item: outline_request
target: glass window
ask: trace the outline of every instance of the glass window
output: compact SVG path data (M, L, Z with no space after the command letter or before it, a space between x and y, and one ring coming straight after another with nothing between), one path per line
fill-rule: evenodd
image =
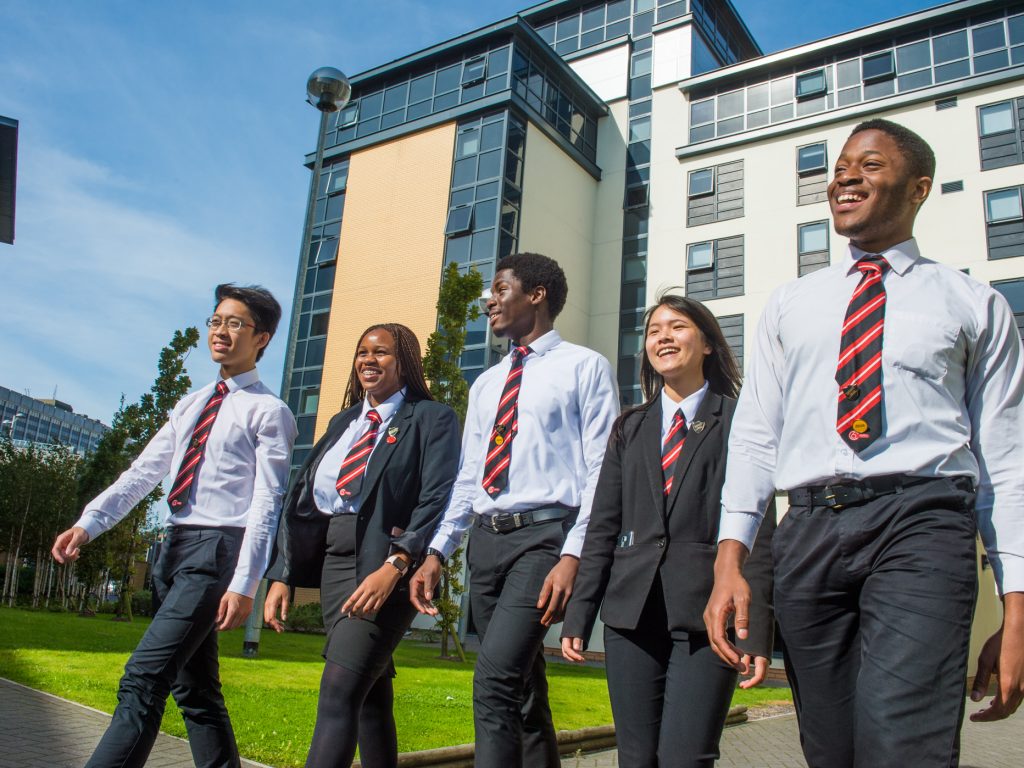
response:
M974 50L975 54L1006 47L1005 31L1002 20L993 24L977 27L972 30L972 37Z
M900 74L931 66L931 59L930 41L926 40L900 47L896 49L897 70Z
M316 413L318 405L320 391L319 388L305 390L301 394L299 414L307 414Z
M986 218L987 222L992 223L1022 219L1022 211L1020 191L1019 186L1009 189L985 192Z
M693 197L709 194L714 191L714 168L708 168L690 172L688 182L688 196Z
M480 181L493 178L497 178L500 174L501 156L501 150L492 150L492 151L484 153L479 156L479 165L477 173L476 180Z
M582 16L581 28L585 31L594 30L603 27L605 18L605 6L602 4L595 7L592 7L583 11Z
M480 132L478 128L474 127L472 129L462 131L458 134L456 156L459 160L468 156L477 154L480 149Z
M406 104L409 87L409 83L402 83L402 84L387 88L384 93L384 103L383 112L389 112L403 108Z
M787 77L771 82L771 105L780 105L793 99L793 81L791 77Z
M862 60L862 78L865 83L892 78L895 73L892 51L887 51L882 53L864 57Z
M311 316L310 331L310 336L319 336L327 334L330 312L324 312L316 313Z
M769 106L769 87L767 83L752 86L747 89L747 109L751 111L764 109Z
M979 107L979 118L981 137L1014 130L1013 106L1011 101Z
M444 234L448 236L467 233L472 228L473 210L472 206L467 205L454 208L449 212Z
M630 209L647 207L648 203L649 186L645 184L631 186L627 188L625 198L625 208Z
M635 77L650 74L652 70L652 53L647 51L633 55L631 65L631 77Z
M441 94L454 90L459 87L461 76L460 65L457 64L440 70L436 74L435 86L434 90L435 94Z
M698 243L687 246L687 270L694 270L711 269L714 265L714 254L712 242Z
M340 111L338 119L338 127L344 127L353 125L357 122L359 115L359 102L356 101L349 104Z
M821 221L798 226L798 247L800 255L828 251L828 243L829 233L827 221Z
M360 101L360 119L363 120L379 116L381 114L383 103L383 92L377 92L364 97Z
M824 171L827 167L827 159L826 144L822 142L798 148L797 172L801 174L816 171Z
M641 141L648 141L651 137L651 121L649 116L637 118L630 121L629 126L629 143Z
M344 191L347 186L347 181L349 169L347 162L340 167L336 167L332 170L329 182L326 190L327 194L332 194Z
M802 99L818 95L825 94L827 90L827 86L824 69L820 69L802 74L796 76L796 98Z
M696 125L708 123L714 121L715 107L715 98L710 98L704 100L691 103L690 109L691 125Z
M462 79L461 83L464 87L481 81L485 79L487 66L487 59L483 56L468 60L464 63Z
M967 34L965 30L961 30L934 38L932 42L933 46L934 60L936 64L954 61L969 56Z
M578 36L580 26L580 17L577 13L568 17L557 20L555 40L560 41Z
M496 198L475 204L472 220L475 228L485 228L497 226L497 212L498 202Z
M742 89L718 96L718 119L721 120L743 114L744 108L744 92Z
M431 74L413 79L410 83L409 94L409 103L419 102L431 98L433 94L434 78L433 72Z
M611 2L607 3L607 21L610 25L613 22L628 18L630 11L630 0L614 0Z
M860 71L859 60L855 59L841 62L837 66L837 88L844 88L860 84Z

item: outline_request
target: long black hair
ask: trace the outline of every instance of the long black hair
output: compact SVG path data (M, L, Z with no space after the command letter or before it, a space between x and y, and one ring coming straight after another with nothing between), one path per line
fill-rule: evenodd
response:
M433 400L426 383L420 353L420 345L414 332L405 325L394 323L374 324L366 329L359 337L343 402L342 409L349 408L362 400L365 394L355 370L355 363L358 356L358 349L364 338L372 331L383 330L390 334L394 341L399 377L407 391L406 397L411 400Z
M687 317L695 324L711 351L703 358L702 371L710 390L725 396L734 397L738 395L742 379L736 360L715 316L700 301L666 291L657 297L655 304L645 311L643 340L645 340L652 316L656 310L663 306ZM623 440L623 425L631 414L649 409L657 400L664 385L664 379L653 367L642 342L641 347L640 384L644 401L640 404L624 410L612 425L612 440Z

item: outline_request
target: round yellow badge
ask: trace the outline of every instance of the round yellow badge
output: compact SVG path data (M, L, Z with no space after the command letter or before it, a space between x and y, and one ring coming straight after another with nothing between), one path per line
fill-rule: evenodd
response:
M866 421L862 420L855 420L852 425L852 429L856 432L862 434L867 432L869 427Z
M494 439L494 443L499 446L503 444L504 440L503 436L497 435Z

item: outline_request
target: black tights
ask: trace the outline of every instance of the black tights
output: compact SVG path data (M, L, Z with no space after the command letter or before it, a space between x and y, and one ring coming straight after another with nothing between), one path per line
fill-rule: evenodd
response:
M353 760L358 742L361 764L366 768L397 768L397 738L393 710L393 690L391 677L387 668L376 680L327 661L321 680L316 723L305 768L349 768Z

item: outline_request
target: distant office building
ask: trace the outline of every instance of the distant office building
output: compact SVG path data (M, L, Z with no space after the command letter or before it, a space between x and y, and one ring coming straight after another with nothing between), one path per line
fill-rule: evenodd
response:
M74 412L70 405L54 399L40 400L0 386L0 429L5 437L9 437L17 443L30 443L38 445L64 444L80 455L85 455L94 451L102 435L109 431L109 427L96 420Z
M18 121L0 115L0 242L12 244L14 240L15 192L16 188Z
M354 76L352 102L325 123L323 171L311 186L312 235L301 253L282 394L298 418L299 435L293 460L298 465L340 406L358 333L373 322L402 321L424 340L434 328L437 287L445 264L476 267L489 282L497 259L516 251L538 251L559 259L569 279L569 300L556 325L566 339L596 348L615 364L623 404L638 402L643 310L664 287L677 286L715 312L741 364L767 297L780 284L843 258L845 239L833 237L825 189L832 165L852 127L868 117L885 117L907 125L930 141L939 159L934 189L915 227L924 254L964 270L1005 294L1024 328L1024 4L1002 0L960 0L765 56L729 0L561 0L538 4L514 16ZM471 325L461 365L469 381L501 356L482 319Z

